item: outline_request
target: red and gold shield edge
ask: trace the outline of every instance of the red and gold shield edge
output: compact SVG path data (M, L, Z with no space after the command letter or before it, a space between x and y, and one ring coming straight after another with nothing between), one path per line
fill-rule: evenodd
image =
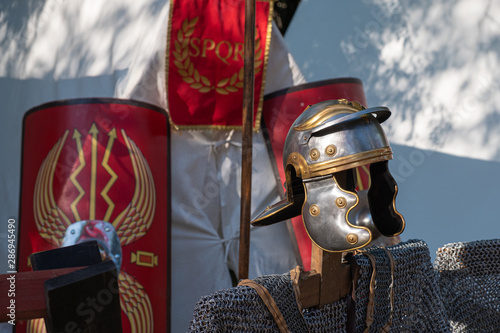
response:
M307 106L323 101L337 99L346 99L350 101L357 101L366 108L367 104L363 88L362 81L356 78L338 78L302 84L274 92L265 96L264 99L262 129L271 157L275 160L273 164L276 178L283 185L285 181L285 176L283 166L283 148L289 129L295 120ZM303 267L306 271L310 270L312 243L305 229L301 216L290 219ZM369 170L364 166L357 169L358 185L360 189L367 189L369 185ZM283 186L278 186L283 198L285 190Z
M178 129L241 129L242 123L244 42L245 0L172 0L171 4L169 26L167 37L166 65L166 82L169 117L173 128ZM272 25L273 1L257 0L255 10L256 17L255 44L254 115L254 130L259 130Z
M119 277L120 300L122 309L122 326L124 332L166 332L170 330L170 215L169 126L166 111L158 107L137 101L106 98L92 98L51 102L31 109L24 116L23 131L20 211L20 235L18 265L18 271L30 271L28 256L33 253L60 247L67 226L81 220L103 220L113 224L119 238L122 250L122 262ZM35 332L45 331L40 320L17 323L17 330Z

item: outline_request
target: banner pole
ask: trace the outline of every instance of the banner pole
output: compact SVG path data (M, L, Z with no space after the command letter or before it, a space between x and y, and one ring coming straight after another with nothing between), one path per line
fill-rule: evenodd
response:
M255 0L245 0L245 21L244 54L244 73L242 131L242 163L241 188L240 236L239 253L239 272L238 276L239 280L248 278L249 264L250 232L251 204L252 161L252 140L254 100L254 77L255 31Z

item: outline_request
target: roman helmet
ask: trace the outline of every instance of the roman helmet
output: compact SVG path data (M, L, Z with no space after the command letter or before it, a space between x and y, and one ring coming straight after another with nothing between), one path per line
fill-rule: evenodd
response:
M395 200L398 190L397 185L388 168L388 160L392 159L392 150L380 124L389 118L392 112L386 107L365 108L358 103L341 99L321 102L308 107L302 113L293 123L286 138L283 153L285 176L286 199L266 209L252 222L253 226L269 225L301 214L306 231L313 242L323 250L331 252L343 252L365 247L379 234L390 237L399 235L405 228L405 220L395 207ZM363 211L360 202L360 196L356 191L354 168L370 164L371 184L367 194L367 199L372 223L368 223L359 214L367 216L366 205Z

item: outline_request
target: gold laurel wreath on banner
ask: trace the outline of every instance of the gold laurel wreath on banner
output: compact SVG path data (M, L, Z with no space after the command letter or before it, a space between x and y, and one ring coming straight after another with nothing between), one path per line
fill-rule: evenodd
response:
M225 95L239 90L243 88L243 78L244 72L242 68L231 76L220 80L213 86L209 79L205 76L201 75L194 65L191 61L188 48L190 39L198 22L199 16L191 20L187 19L183 21L181 29L177 33L177 39L174 43L175 51L172 52L175 58L174 63L177 68L177 72L190 87L197 90L202 93L206 93L214 89L218 93ZM255 59L260 59L262 55L262 51L259 37L256 41ZM261 71L262 60L255 60L255 75Z

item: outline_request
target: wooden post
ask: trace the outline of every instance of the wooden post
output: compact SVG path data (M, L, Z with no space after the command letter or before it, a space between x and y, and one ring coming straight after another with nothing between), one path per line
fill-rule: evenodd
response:
M302 308L317 307L321 307L325 305L339 300L348 294L353 280L351 274L351 267L347 264L342 262L342 253L334 253L326 252L313 244L311 266L311 270L307 272L303 272L297 268L291 271L291 277L294 284L294 289L301 304Z
M338 300L346 296L349 291L351 284L351 271L349 265L342 263L342 253L333 253L325 251L314 245L312 251L311 269L320 274L320 289L318 306L320 307Z
M242 165L241 188L240 236L239 257L239 272L238 276L239 280L248 278L249 262L250 232L251 204L252 161L252 140L254 100L254 80L255 24L255 0L246 0L245 5L245 28L244 51L244 77L243 100L242 135Z

